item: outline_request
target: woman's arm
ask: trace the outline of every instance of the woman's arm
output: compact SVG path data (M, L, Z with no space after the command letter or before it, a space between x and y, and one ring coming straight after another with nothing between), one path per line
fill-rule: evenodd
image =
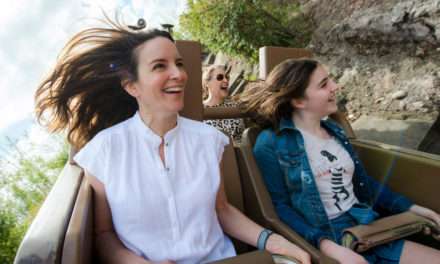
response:
M85 174L88 179L90 184L94 191L94 233L96 246L100 260L104 263L127 263L146 264L150 263L125 247L117 236L114 230L110 208L107 201L104 185L95 177L86 171Z
M216 200L216 209L220 224L226 233L239 240L256 247L258 238L263 228L252 221L228 202L224 189L223 179L222 178ZM299 259L303 264L307 264L311 263L309 254L297 246L288 241L283 237L277 234L272 234L267 241L266 249L273 254L279 254L293 257Z

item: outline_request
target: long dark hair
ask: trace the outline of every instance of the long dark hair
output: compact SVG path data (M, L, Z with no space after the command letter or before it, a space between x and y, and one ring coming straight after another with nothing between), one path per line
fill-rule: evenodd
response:
M51 132L67 130L67 136L69 143L79 149L100 131L124 120L133 115L138 108L137 101L122 88L126 82L136 81L138 77L138 47L147 41L159 37L163 37L175 42L168 32L159 30L139 31L134 31L115 23L111 23L111 28L90 28L76 34L66 45L59 56L54 69L49 75L38 87L35 95L36 107L36 116L39 123L48 126Z
M266 81L258 84L251 88L246 90L240 97L244 111L248 113L253 117L254 121L262 127L270 127L278 129L281 118L291 118L294 109L290 101L295 98L303 98L311 76L314 71L318 66L319 62L309 59L287 59L276 66L270 73Z

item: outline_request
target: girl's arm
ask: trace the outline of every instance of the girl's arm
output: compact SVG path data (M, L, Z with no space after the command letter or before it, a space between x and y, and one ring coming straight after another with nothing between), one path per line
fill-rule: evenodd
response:
M337 260L341 263L360 264L368 264L364 257L359 254L348 248L346 248L332 241L327 239L324 239L320 241L319 249L325 254Z
M221 179L220 187L217 194L216 203L216 209L220 224L226 233L239 240L256 247L258 238L263 228L249 219L242 213L228 202L224 189L223 179ZM277 234L272 234L267 241L266 250L273 254L279 254L293 257L299 260L304 264L310 264L311 262L309 254L283 237Z
M440 214L439 214L432 210L428 208L424 207L415 204L411 206L409 210L410 211L416 214L423 216L432 220L433 221L440 227ZM440 240L440 235L435 235L437 236L433 236L438 240Z
M292 206L289 193L284 179L284 175L280 167L277 155L274 150L272 142L270 141L271 135L269 134L260 134L254 147L253 152L267 189L270 195L277 214L282 221L313 245L319 249L319 241L330 236L321 230L312 226L300 215L295 210Z
M86 171L85 174L94 192L93 198L94 202L94 229L96 246L100 260L104 263L125 263L146 264L151 263L136 254L125 247L117 236L114 230L110 208L108 204L103 184L95 177ZM162 262L165 263L173 263L171 262Z

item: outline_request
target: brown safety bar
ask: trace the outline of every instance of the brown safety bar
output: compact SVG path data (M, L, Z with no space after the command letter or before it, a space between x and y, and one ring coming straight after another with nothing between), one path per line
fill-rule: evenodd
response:
M250 117L244 113L239 107L210 107L208 108L204 108L203 115L203 119L220 119L237 118L241 118Z

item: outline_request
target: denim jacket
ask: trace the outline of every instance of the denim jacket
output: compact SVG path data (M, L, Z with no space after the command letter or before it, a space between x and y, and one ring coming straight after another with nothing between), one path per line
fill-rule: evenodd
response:
M323 204L305 151L304 140L301 133L295 126L291 119L282 119L277 132L272 129L263 130L258 137L253 150L257 162L273 202L276 211L281 220L311 243L318 247L321 238L329 238L333 237L326 212ZM355 165L353 180L354 192L360 203L368 204L380 213L385 211L392 214L398 213L408 210L413 203L403 196L393 192L386 186L378 182L368 175L343 130L334 121L324 120L320 123L346 150L350 155Z

